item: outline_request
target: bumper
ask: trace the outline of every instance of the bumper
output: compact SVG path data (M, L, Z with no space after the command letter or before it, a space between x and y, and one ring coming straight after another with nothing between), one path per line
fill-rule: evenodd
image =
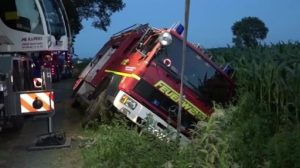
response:
M153 112L144 106L124 92L123 91L119 91L113 102L113 105L122 113L128 118L132 121L138 125L142 125L144 121L145 122L149 122L150 119L152 121L150 122L148 130L155 135L162 138L167 136L166 133L168 132L173 134L170 134L172 139L176 139L176 129L163 120ZM121 102L121 101L124 96L128 97L137 103L136 107L134 109L130 108ZM180 135L180 142L184 144L188 143L190 141L185 135L181 134Z

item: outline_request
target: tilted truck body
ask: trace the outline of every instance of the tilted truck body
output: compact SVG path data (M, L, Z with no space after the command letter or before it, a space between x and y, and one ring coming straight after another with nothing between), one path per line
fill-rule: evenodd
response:
M155 134L168 128L172 131L176 131L178 107L180 88L180 80L182 49L182 37L174 30L160 29L156 29L146 25L132 27L114 35L97 54L95 58L90 62L80 75L73 88L77 99L83 100L88 103L93 99L105 97L106 99L104 104L111 103L117 110L125 115L134 123L141 125L146 121L149 114L153 118L152 131ZM209 116L212 112L213 101L224 104L230 100L234 93L235 84L228 74L221 69L207 57L203 50L189 43L188 42L186 56L186 66L184 76L184 92L183 96L181 128L181 140L187 141L190 136L190 129L193 129L196 122L204 119ZM171 36L171 40L166 38Z
M67 51L69 40L66 20L63 6L61 0L2 0L0 8L0 60L1 64L0 69L0 129L10 126L21 128L23 121L22 119L24 115L46 114L54 110L54 97L51 88L51 76L50 71L45 68L38 76L34 76L33 71L34 64L31 56L38 52L51 51Z

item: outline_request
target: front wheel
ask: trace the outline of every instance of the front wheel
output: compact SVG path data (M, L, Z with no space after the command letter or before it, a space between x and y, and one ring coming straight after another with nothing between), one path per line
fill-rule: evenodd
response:
M91 102L91 103L87 109L86 112L82 125L84 127L91 121L97 118L99 118L101 122L108 123L112 120L113 116L113 111L112 107L113 107L112 103L107 100L107 89L104 89L95 100Z

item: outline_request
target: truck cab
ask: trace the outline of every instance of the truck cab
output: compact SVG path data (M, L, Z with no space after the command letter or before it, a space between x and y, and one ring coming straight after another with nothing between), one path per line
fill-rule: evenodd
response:
M68 43L68 36L66 26L66 21L64 20L63 13L64 8L62 6L60 0L4 0L1 2L0 13L0 45L0 52L26 52L56 50L63 50L67 51Z

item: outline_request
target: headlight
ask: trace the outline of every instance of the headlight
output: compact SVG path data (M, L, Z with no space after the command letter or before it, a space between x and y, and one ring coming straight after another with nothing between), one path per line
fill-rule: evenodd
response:
M171 44L172 42L172 37L170 33L169 32L165 32L163 33L159 36L159 40L160 42L163 46L167 46Z
M127 95L123 95L121 99L120 100L121 103L128 107L132 110L134 110L137 106L137 102L135 101Z

